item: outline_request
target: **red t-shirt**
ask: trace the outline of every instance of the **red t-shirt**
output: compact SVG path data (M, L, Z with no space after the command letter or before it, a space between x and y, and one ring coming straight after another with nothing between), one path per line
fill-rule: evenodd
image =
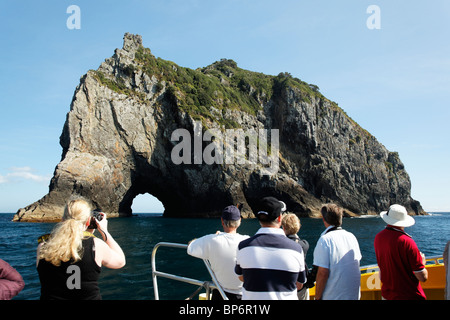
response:
M422 262L422 258L419 250L413 239L403 231L389 226L385 229L377 234L375 238L374 244L377 261L380 271L380 277L382 284L381 292L383 297L388 300L424 300L426 297L418 279L414 276L414 271L420 271L425 267Z

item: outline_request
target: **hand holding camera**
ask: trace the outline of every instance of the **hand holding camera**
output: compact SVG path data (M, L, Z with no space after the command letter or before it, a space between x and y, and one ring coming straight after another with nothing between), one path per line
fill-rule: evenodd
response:
M88 229L97 229L97 224L96 220L100 222L103 219L104 215L102 212L97 211L93 211L89 226L88 225Z
M88 229L98 229L102 234L105 242L106 242L108 238L107 233L107 224L108 224L105 213L97 211L92 211L92 215Z

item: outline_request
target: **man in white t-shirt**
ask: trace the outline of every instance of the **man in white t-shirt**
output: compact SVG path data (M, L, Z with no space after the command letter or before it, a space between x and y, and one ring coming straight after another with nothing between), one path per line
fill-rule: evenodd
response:
M229 300L240 300L242 295L242 283L234 271L236 263L236 255L238 246L241 241L250 237L236 232L241 222L241 217L239 209L233 205L227 207L223 210L221 219L224 232L220 232L204 236L198 239L191 241L187 249L188 254L195 257L209 260L212 269L219 283L226 294ZM221 300L222 298L220 294L217 290L213 290L212 300Z
M358 242L355 236L351 233L346 231L341 228L342 223L343 209L333 204L327 204L322 207L321 212L326 230L321 234L314 251L314 258L313 265L318 267L316 279L316 294L315 299L332 300L358 300L360 297L360 264L361 254Z

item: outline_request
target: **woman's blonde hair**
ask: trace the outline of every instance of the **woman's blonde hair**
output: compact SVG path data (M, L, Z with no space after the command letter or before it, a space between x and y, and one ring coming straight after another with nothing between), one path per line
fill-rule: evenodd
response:
M65 208L61 222L56 225L51 234L49 240L45 242L39 251L39 259L44 259L56 266L60 266L61 262L66 262L72 259L75 262L81 259L82 253L82 241L86 227L86 223L91 216L92 207L88 201L82 198L78 198L69 201Z
M288 213L283 215L282 222L282 226L284 230L286 235L290 235L297 234L301 227L300 220L295 214L292 213Z

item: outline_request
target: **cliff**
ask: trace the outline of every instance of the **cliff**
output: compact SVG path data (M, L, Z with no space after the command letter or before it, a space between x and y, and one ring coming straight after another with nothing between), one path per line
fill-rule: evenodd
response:
M163 203L166 216L216 216L225 205L243 203L243 216L251 216L255 201L266 195L273 195L286 203L289 211L305 216L316 216L322 203L332 201L344 207L347 214L378 213L394 203L404 204L411 214L424 214L421 204L410 197L411 182L397 153L389 151L334 103L323 96L317 86L308 84L286 73L272 76L240 69L233 60L224 59L204 68L193 70L153 56L150 50L143 47L141 36L126 33L124 37L123 49L116 49L112 57L105 60L97 70L90 70L81 78L74 94L60 140L63 149L61 162L57 165L49 187L49 193L40 200L17 211L14 221L54 221L61 217L66 200L75 193L91 199L98 208L113 215L131 215L132 200L139 194L150 193ZM244 137L242 146L237 141Z

